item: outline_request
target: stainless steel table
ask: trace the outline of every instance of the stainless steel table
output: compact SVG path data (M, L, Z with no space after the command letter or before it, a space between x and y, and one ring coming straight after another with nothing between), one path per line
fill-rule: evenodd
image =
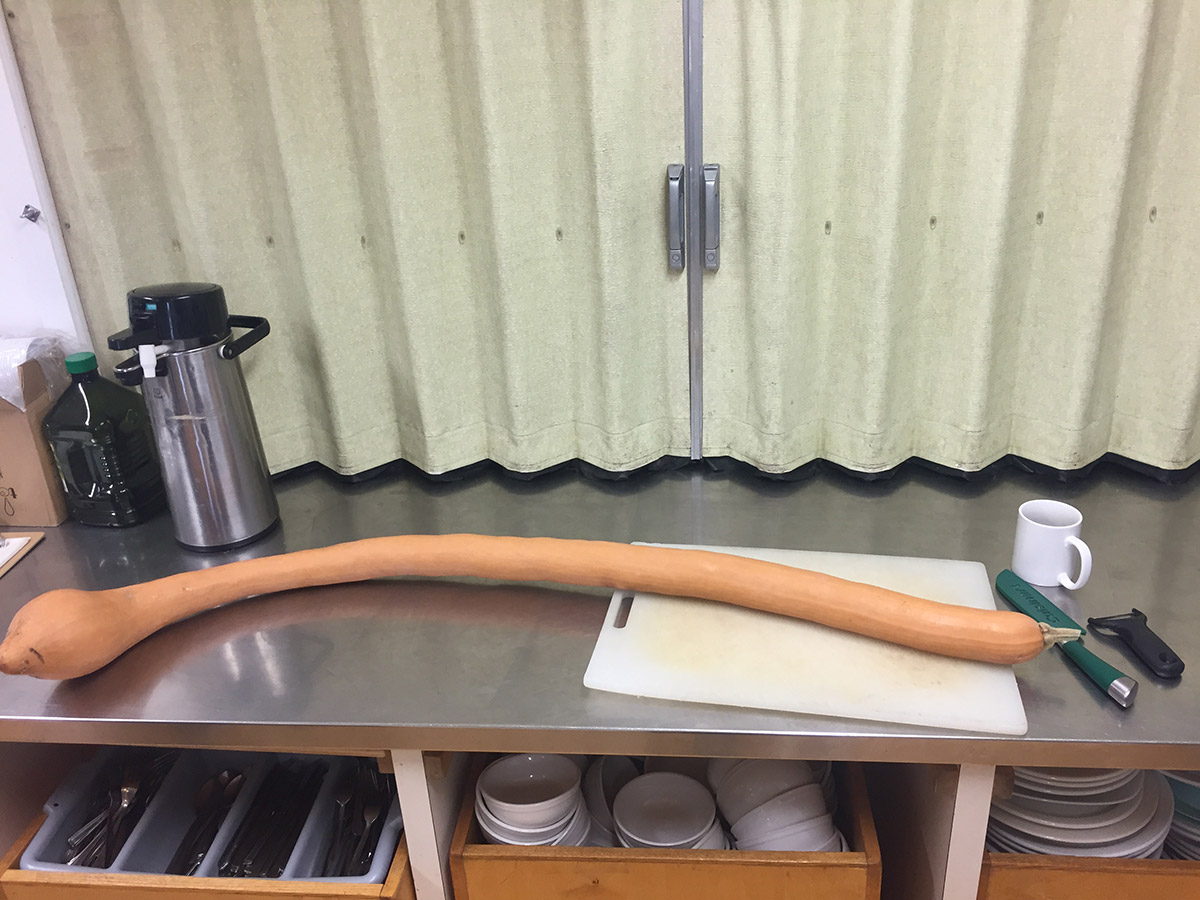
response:
M985 483L966 483L917 469L875 484L827 473L796 483L777 483L743 472L718 473L692 468L611 483L593 482L563 471L523 483L497 474L446 484L400 474L349 487L313 471L279 482L282 529L250 548L211 556L184 551L174 543L166 517L133 529L109 531L70 524L49 530L43 544L0 581L0 624L37 592L56 587L106 588L237 559L392 533L452 531L813 549L981 560L992 574L1008 564L1016 506L1032 496L1055 496L1080 506L1097 563L1091 583L1067 600L1096 615L1138 608L1195 670L1174 685L1158 682L1113 645L1091 638L1089 644L1142 682L1135 708L1120 710L1053 651L1016 669L1031 729L1017 738L642 699L587 690L581 679L608 603L605 591L401 579L308 590L257 599L195 618L155 636L97 675L66 684L0 676L0 740L315 749L538 750L699 755L788 756L912 762L1200 767L1200 496L1194 483L1171 488L1111 466L1076 484L1058 485L1013 471Z

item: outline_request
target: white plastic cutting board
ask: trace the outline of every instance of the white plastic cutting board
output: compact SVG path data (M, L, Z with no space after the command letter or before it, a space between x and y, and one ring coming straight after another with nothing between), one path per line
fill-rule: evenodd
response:
M635 593L624 627L615 627L626 592L617 591L613 598L583 681L588 688L639 696L1017 735L1027 732L1026 716L1011 667L948 658L793 619L712 602ZM985 567L979 562L772 549L700 547L815 570L943 602L986 609L996 609Z

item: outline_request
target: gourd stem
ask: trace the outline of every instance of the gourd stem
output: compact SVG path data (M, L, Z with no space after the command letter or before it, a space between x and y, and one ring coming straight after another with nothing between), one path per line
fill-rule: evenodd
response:
M1075 628L1065 628L1053 627L1043 622L1037 623L1043 634L1043 640L1046 647L1058 644L1083 639L1084 632Z

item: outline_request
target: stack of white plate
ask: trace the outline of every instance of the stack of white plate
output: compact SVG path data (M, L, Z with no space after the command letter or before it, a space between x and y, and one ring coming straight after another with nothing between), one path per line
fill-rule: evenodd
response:
M588 840L591 822L581 789L580 769L576 762L566 756L547 754L514 754L495 761L482 772L476 787L475 811L479 825L489 843L523 845L583 846Z
M1166 771L1165 775L1175 800L1175 811L1170 831L1164 845L1164 856L1176 859L1200 860L1200 772Z
M674 771L657 771L633 778L617 794L612 809L616 839L624 847L656 848L729 849L727 838L716 815L716 806L709 789L694 779Z
M1166 779L1160 773L1137 770L1041 768L1015 768L1013 796L1009 799L993 801L987 835L989 851L1074 856L1125 858L1160 858L1174 812L1174 800Z

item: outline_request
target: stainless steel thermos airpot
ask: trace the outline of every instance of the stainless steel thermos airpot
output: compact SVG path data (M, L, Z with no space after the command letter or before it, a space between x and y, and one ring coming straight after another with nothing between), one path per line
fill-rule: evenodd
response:
M239 356L269 333L269 323L263 317L228 315L223 288L211 283L170 283L137 288L127 294L130 327L108 338L111 350L137 350L137 355L115 366L115 376L124 385L140 385L152 422L177 539L185 547L202 550L224 549L251 542L278 522L278 508ZM250 329L235 339L233 329Z

